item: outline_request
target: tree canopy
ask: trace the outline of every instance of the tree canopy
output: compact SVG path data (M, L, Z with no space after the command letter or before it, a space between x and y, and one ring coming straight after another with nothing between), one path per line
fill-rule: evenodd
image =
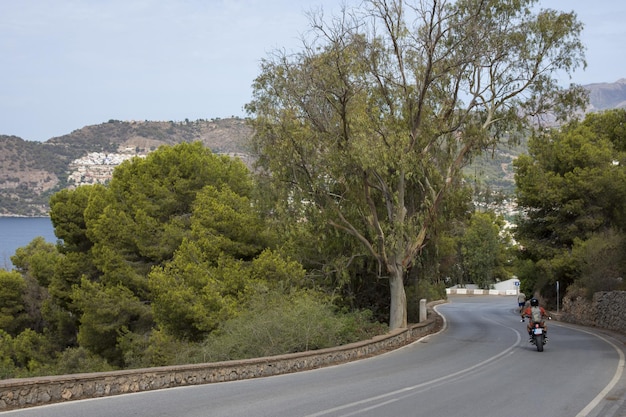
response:
M117 167L110 183L63 190L51 198L51 217L58 241L56 246L38 237L11 257L18 271L0 271L0 378L70 372L82 372L200 362L209 358L234 359L265 351L256 345L262 334L283 342L265 346L266 352L283 353L298 349L328 347L334 343L346 343L382 330L383 326L370 323L371 315L366 311L338 309L332 297L310 282L302 265L281 250L275 228L268 228L266 206L258 197L254 176L241 161L213 153L198 142L161 147L145 158L135 158ZM259 326L252 335L235 329L247 320L247 329ZM287 314L291 316L278 322L272 321Z
M81 187L56 193L51 200L51 216L64 256L50 281L49 290L52 297L47 305L51 317L64 317L63 311L71 312L76 330L75 343L104 358L112 365L123 366L134 340L149 336L156 327L161 326L175 336L193 338L213 330L219 322L212 314L215 303L229 305L222 299L230 289L237 296L237 285L228 281L228 274L223 271L224 265L238 261L251 261L267 247L263 221L249 199L253 186L251 174L241 161L214 154L200 142L161 147L144 158L134 158L117 167L109 184ZM71 332L71 323L58 323L58 332ZM172 315L175 310L191 309L194 313L190 316ZM225 319L232 310L224 309L216 318ZM198 333L184 332L185 326L197 329ZM207 279L214 284L208 293ZM200 302L193 302L193 297L199 297ZM203 282L199 287L193 279Z
M624 126L626 121L626 110L613 110L605 112L589 114L583 121L574 121L562 127L537 134L529 140L528 155L522 155L515 162L518 205L523 213L518 222L516 237L522 247L521 257L532 264L523 277L528 291L539 292L554 300L554 284L558 280L564 289L576 281L583 282L588 289L616 289L625 271L624 266L625 230L626 186Z
M468 281L474 283L480 288L489 289L491 284L508 278L504 272L507 265L506 250L510 245L505 234L503 234L503 220L490 212L482 213L477 211L472 217L466 230L461 239L462 263Z
M557 85L555 72L568 73L583 64L583 46L578 38L582 27L574 14L548 10L532 11L536 1L464 0L453 2L391 0L370 0L360 9L349 10L327 23L319 15L311 15L311 33L303 42L302 50L293 54L278 51L264 60L253 86L253 99L247 106L255 128L254 144L260 163L276 186L284 189L285 203L298 207L303 218L323 217L329 227L344 232L356 240L379 266L378 275L388 279L390 294L390 328L404 327L408 323L404 278L425 245L447 195L459 180L461 167L474 155L504 140L514 140L528 127L529 117L550 109L557 112L584 102L580 87L565 90Z

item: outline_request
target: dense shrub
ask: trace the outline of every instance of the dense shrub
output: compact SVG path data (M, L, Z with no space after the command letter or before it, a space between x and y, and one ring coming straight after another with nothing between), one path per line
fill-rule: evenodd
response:
M363 311L344 314L337 312L332 304L316 293L299 291L287 296L274 293L259 297L253 301L251 308L237 317L227 321L220 329L209 336L205 342L202 351L197 353L196 361L217 361L269 356L281 354L326 348L365 339L386 332L386 325L371 323L371 313Z

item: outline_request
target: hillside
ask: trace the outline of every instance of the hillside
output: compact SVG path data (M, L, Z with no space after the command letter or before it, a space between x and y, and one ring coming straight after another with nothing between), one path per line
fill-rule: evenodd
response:
M69 186L105 181L119 162L132 156L145 155L160 146L186 142L201 141L216 153L234 155L243 159L246 164L250 162L246 148L251 130L243 118L219 119L176 122L146 121L121 121L113 120L97 125L86 126L63 136L52 138L44 142L30 142L14 136L0 136L0 216L39 216L47 214L49 197L55 192ZM490 154L477 158L464 172L485 189L511 194L515 188L511 163L525 148L520 146L516 148L500 147ZM626 77L613 83L602 83L586 85L590 95L590 111L626 107Z
M598 111L619 108L626 108L626 78L622 78L614 83L598 83L585 86L588 90L590 94L590 106L589 111Z
M81 162L90 154L113 155L124 154L128 156L144 155L162 145L170 145L178 143L200 141L216 153L237 155L247 162L246 144L251 132L244 119L231 118L227 119L204 120L177 122L152 122L118 121L114 120L98 125L87 126L63 136L52 138L45 142L30 142L14 136L0 136L0 216L38 216L47 214L49 197L56 191L72 185L78 185L76 172L81 169ZM110 163L105 168L111 173L115 165ZM79 178L90 178L83 173ZM93 166L93 161L84 163Z

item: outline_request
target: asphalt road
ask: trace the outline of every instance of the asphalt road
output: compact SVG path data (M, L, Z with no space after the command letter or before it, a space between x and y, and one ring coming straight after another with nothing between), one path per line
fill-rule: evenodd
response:
M513 297L480 297L455 297L437 308L447 322L443 330L401 349L375 357L341 365L293 374L241 381L171 389L72 402L0 413L9 416L66 417L145 416L197 417L201 416L222 417L345 417L350 416L369 417L406 416L449 417L453 416L474 417L626 417L626 376L624 370L624 340L618 335L549 321L550 340L541 354L528 341L524 324L514 312L516 301Z

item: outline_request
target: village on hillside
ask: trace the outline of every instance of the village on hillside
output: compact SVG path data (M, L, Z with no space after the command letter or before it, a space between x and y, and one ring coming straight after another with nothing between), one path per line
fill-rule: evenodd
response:
M80 158L73 160L69 166L71 171L68 177L68 183L70 188L74 188L83 185L104 184L112 178L113 172L116 167L125 161L136 157L145 158L147 153L137 152L136 148L129 147L124 149L119 153L112 153L92 152ZM232 158L238 158L250 167L251 163L251 159L249 155L242 153L218 153L218 155L226 155Z
M71 187L77 187L81 185L99 184L103 184L111 179L114 169L124 161L137 157L145 157L147 154L140 154L136 153L135 148L126 148L123 153L105 153L95 152L89 153L85 156L75 160L70 165L71 172L67 179Z

